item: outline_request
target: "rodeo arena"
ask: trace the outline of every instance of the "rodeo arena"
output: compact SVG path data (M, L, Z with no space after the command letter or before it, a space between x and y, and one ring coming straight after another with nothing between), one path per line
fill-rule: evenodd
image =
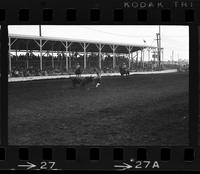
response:
M157 46L152 46L145 44L126 44L118 42L105 42L77 39L62 38L13 34L9 34L9 65L8 80L9 144L15 145L128 145L184 145L188 143L187 131L188 111L188 75L189 67L187 63L174 61L164 61L163 56L164 48L161 47L161 41L159 33L157 33Z

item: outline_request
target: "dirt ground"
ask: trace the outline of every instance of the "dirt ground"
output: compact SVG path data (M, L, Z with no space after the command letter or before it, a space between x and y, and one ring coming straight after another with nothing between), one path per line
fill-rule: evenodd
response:
M79 88L73 89L70 79L31 81L27 82L9 83L8 90L9 142L10 145L99 145L109 145L146 146L179 145L187 145L189 141L188 136L188 117L189 78L188 73L173 73L171 74L139 75L134 75L127 78L115 77L103 77L101 86L98 88L92 88L90 84L90 89L84 88Z

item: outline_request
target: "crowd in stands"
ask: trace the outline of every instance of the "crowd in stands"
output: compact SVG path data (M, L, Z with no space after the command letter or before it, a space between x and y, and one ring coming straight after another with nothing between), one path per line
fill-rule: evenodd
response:
M69 74L73 74L76 67L77 63L79 63L83 71L84 63L84 56L82 55L78 56L80 57L72 56L70 57L70 61L68 63L68 67L69 65L68 73L66 70L66 59L64 56L60 55L53 57L53 62L52 60L52 56L43 56L42 61L42 72L40 69L40 58L38 54L38 56L32 55L28 55L12 56L11 61L12 69L11 76L14 77L39 76L44 75ZM86 61L87 67L88 68L84 69L83 73L93 73L94 68L99 68L99 56L97 55L88 55ZM105 72L109 73L110 72L114 72L113 67L113 59L111 56L107 56L106 58L102 60L102 71ZM116 58L116 70L118 67L118 65L122 64L124 61L121 57L120 59ZM128 59L125 61L127 65L128 67Z
M73 74L76 67L77 63L79 63L84 74L85 73L94 73L94 68L99 69L99 56L97 55L88 55L86 61L87 67L86 69L82 68L84 67L84 56L82 55L78 56L72 56L70 57L70 61L68 62L69 68L67 72L66 67L66 58L60 54L59 55L52 58L52 56L43 56L42 61L42 72L40 69L40 57L32 54L27 54L29 55L12 56L11 59L12 70L10 75L13 77L39 76L55 75L64 74ZM130 71L155 71L163 69L177 68L178 70L178 65L168 65L160 66L159 68L158 64L152 61L150 62L135 62L135 61L130 63ZM125 63L127 67L129 67L129 63L128 59L129 58L116 56L116 67L117 68L113 69L113 57L112 57L108 55L102 59L101 65L102 67L101 71L105 73L119 72L119 66Z

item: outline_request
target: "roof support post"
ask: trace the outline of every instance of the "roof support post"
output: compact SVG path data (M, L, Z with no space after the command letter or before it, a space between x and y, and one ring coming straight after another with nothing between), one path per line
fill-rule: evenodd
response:
M149 63L150 61L150 48L148 48L148 61L147 66L149 70L150 67Z
M84 69L88 68L87 67L86 63L87 64L86 62L87 60L86 50L89 45L89 42L87 45L84 41L83 46L80 42L80 44L82 47L84 51Z
M35 43L39 46L40 50L40 70L42 71L43 70L42 63L42 48L46 43L48 40L47 40L43 43L42 44L42 40L40 37L39 42L38 44L38 40L37 42L34 38Z
M150 48L148 48L148 64L150 60Z
M129 65L128 63L128 66L130 70L131 62L131 53L129 51L128 58L129 56L128 61Z
M136 71L138 71L138 51L137 49L136 56Z
M101 71L102 66L101 68L101 44L99 44L100 48L99 46L99 68Z
M102 57L102 52L101 52L104 46L105 45L100 44L96 44L96 46L99 50L99 68L101 71L102 67L102 63L101 65L102 61L101 63Z
M163 65L164 61L164 49L162 47L161 51L162 55L161 53L162 57L161 55L161 61Z
M9 57L9 73L11 77L12 75L12 66L11 53L11 46L17 41L17 37L13 42L11 42L11 38L9 35L8 40L8 45L9 49L8 47L9 51L8 49L9 53L8 55ZM16 52L16 57L17 55L17 50Z
M52 67L54 70L54 63L53 50L53 43L51 46L52 50L51 48L52 56Z
M144 72L144 49L142 49L142 66Z
M117 68L116 67L116 60L115 53L116 55L115 50L115 49L113 49L113 69Z
M153 64L155 64L155 57L156 53L155 49L153 49Z
M12 68L11 55L11 37L8 38L9 46L9 72L11 76L12 74Z
M43 70L42 61L42 39L40 39L40 45L39 43L40 51L40 70L42 71Z
M62 42L61 40L61 42L65 48L66 56L66 72L70 71L69 70L69 61L70 63L70 69L71 67L71 61L70 54L68 59L69 47L71 46L72 42L70 43L66 42L68 41Z
M72 52L69 52L69 69L71 69L72 68L71 63L71 59L73 55L72 56Z
M144 51L145 50L141 49L141 54L140 65L144 71Z
M130 55L130 68L128 69L132 69L133 65L133 52L131 52Z
M87 66L86 59L87 58L86 51L86 43L84 43L84 70L85 70Z
M29 56L26 56L26 69L30 68L29 67ZM29 55L27 54L28 52L28 45L29 43L27 41L26 46L26 55Z
M142 50L141 48L141 52L140 63L140 67L141 69L142 61Z
M66 54L66 72L70 71L69 70L68 57L67 53L68 55L68 42L66 40L65 44Z
M134 68L134 64L136 61L135 62L136 54L135 56L134 52L132 52L132 70Z
M64 55L63 51L61 51L60 56L60 68L62 74L63 72L63 59Z
M128 51L129 55L128 58L129 56L129 70L131 66L131 51L133 47L129 46L127 47L126 47Z
M116 45L112 45L110 46L113 52L113 69L117 68L116 67L116 51L115 53L117 46Z

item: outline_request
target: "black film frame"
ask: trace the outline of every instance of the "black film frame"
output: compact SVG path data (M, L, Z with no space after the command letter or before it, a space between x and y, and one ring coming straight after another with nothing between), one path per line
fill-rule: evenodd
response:
M198 129L199 121L198 115L199 73L199 52L200 48L199 44L200 3L198 0L187 1L193 4L192 7L187 7L183 8L179 7L175 8L174 5L175 1L168 0L159 1L164 4L164 8L143 8L139 7L135 8L130 7L126 8L123 3L132 1L114 0L107 1L95 0L86 0L82 1L78 0L68 1L63 0L58 3L52 0L44 1L31 1L21 0L17 1L7 0L5 1L0 1L1 46L1 130L0 163L0 169L13 169L21 161L28 161L37 164L43 161L56 161L56 169L80 169L116 170L112 167L118 162L128 162L131 157L137 158L139 160L148 160L153 161L157 160L160 164L160 169L133 169L136 170L200 170L200 162L199 133ZM8 145L8 87L8 78L7 74L8 66L8 30L7 26L12 24L19 25L36 25L40 24L45 25L55 25L64 24L69 25L73 24L110 25L189 25L189 53L190 57L189 80L189 145L185 146L161 147L159 146L135 147L126 146L120 147L101 147L85 146L87 147L75 146L14 146ZM164 148L167 153L171 152L171 159L167 162L161 160L161 155ZM76 160L66 160L66 151L72 154L72 159L76 156ZM65 13L72 13L72 17L68 20ZM140 3L141 1L137 0L136 2ZM157 3L154 0L150 2ZM147 0L142 2L148 3ZM181 3L183 1L177 1Z

